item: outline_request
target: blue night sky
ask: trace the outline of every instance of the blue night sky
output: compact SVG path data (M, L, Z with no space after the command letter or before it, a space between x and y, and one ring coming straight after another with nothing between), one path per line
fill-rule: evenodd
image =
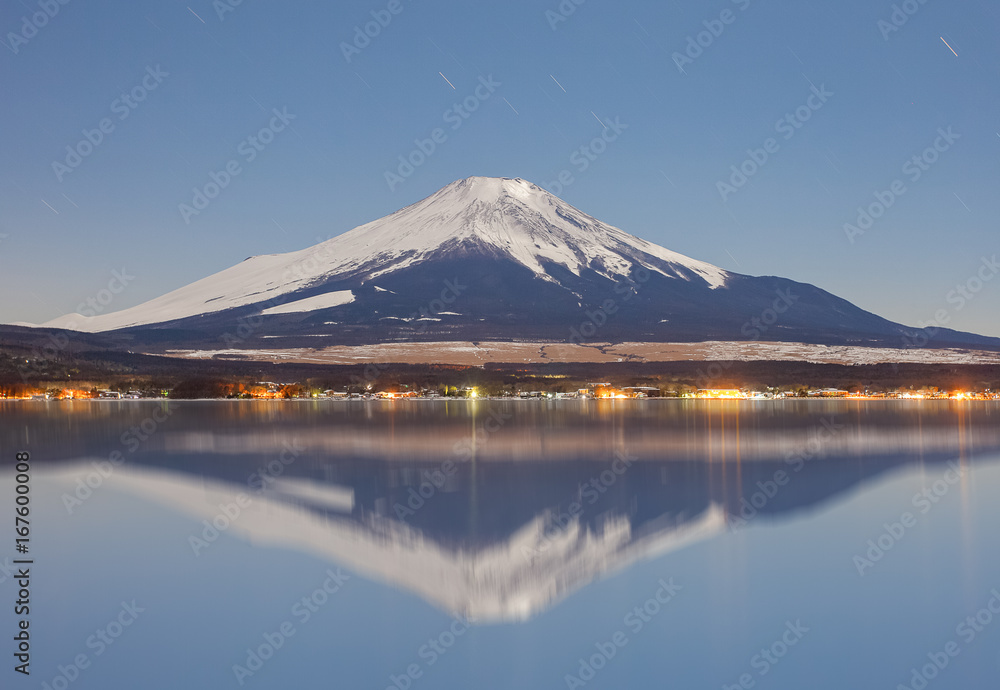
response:
M5 93L0 175L0 321L42 322L68 312L109 284L116 269L134 277L110 308L129 307L257 255L298 250L411 204L454 180L474 175L521 177L542 185L587 213L668 248L737 272L809 281L887 318L917 326L944 312L950 327L1000 336L1000 276L982 262L995 256L1000 205L1000 97L998 91L1000 7L985 0L911 0L913 15L896 14L889 0L844 0L838 3L748 0L677 2L587 0L563 17L558 0L450 3L433 0L341 0L336 3L216 0L97 2L69 1L43 23L36 0L23 0L0 11L0 77ZM232 160L239 172L208 206L185 219L180 210ZM446 134L426 160L390 187L385 176L439 126ZM863 232L848 238L844 223L857 224L859 206L878 205L877 192L892 205ZM374 12L386 23L362 48L344 51ZM719 191L755 149L763 149L744 184ZM613 140L589 160L580 150L602 135ZM255 148L249 139L273 123L282 129ZM484 101L474 98L481 79L499 83ZM478 108L462 117L453 107L468 98ZM287 127L274 118L274 108L291 116ZM604 128L617 120L625 126L617 136ZM574 181L555 185L565 169Z

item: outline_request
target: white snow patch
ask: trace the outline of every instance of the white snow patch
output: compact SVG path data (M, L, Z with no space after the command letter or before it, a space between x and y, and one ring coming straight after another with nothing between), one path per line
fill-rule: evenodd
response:
M351 290L344 290L322 294L266 309L260 312L265 315L306 312L339 306L353 302L355 298Z

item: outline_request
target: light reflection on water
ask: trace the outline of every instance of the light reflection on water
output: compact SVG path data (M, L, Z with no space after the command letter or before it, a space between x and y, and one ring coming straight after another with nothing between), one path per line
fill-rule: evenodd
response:
M79 651L94 657L72 687L131 688L144 669L180 654L187 661L143 677L142 687L241 687L292 687L324 681L334 687L532 688L575 686L569 674L590 687L732 687L744 673L760 687L892 687L908 681L967 616L985 606L1000 579L995 539L1000 406L951 402L769 401L517 401L249 402L101 402L0 404L3 462L25 448L32 452L39 600L35 673L49 683ZM939 687L995 688L997 631L987 627L941 672ZM148 611L125 636L99 656L86 642L130 598L142 598ZM810 630L763 674L759 652L798 619ZM232 669L268 639L284 641L262 668L242 676ZM681 587L669 603L658 603L661 581ZM613 650L590 678L588 660ZM296 632L286 639L276 632L284 621ZM13 491L6 473L0 491Z

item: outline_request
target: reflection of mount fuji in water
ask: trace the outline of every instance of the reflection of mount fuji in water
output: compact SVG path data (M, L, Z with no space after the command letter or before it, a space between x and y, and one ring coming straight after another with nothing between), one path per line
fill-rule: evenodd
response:
M466 616L474 622L526 620L593 580L644 559L659 556L725 529L724 513L716 504L693 516L665 513L648 524L635 524L627 513L606 513L597 522L567 517L561 525L548 522L549 513L532 516L503 540L470 538L460 545L448 538L366 510L349 511L351 492L342 486L281 479L243 510L227 531L263 547L291 548L322 557L361 575L409 591L452 614ZM233 486L145 468L113 484L209 522L222 511L217 507L235 500Z
M929 478L944 472L946 461L970 462L1000 449L1000 432L991 407L968 413L896 414L891 424L882 414L827 416L834 407L813 406L812 413L771 415L766 405L706 421L702 407L693 415L614 418L574 429L571 425L522 424L515 409L503 427L469 445L470 420L489 418L463 406L453 420L433 427L438 457L425 453L426 418L360 405L342 418L285 417L241 425L236 417L215 420L213 434L182 404L170 426L149 440L150 448L116 473L108 485L158 502L209 523L241 492L254 495L225 533L264 547L294 549L326 559L361 575L409 591L444 610L482 622L523 620L543 611L593 581L724 532L736 517L750 517L748 528L839 500L896 468L925 464ZM248 480L284 453L291 462L258 494L248 487ZM432 492L428 478L447 460L455 461L456 472ZM615 473L612 446L638 458ZM781 488L768 484L779 470L789 474L789 482ZM353 427L353 446L345 447L344 424ZM689 427L708 422L714 432ZM455 454L474 446L473 455Z

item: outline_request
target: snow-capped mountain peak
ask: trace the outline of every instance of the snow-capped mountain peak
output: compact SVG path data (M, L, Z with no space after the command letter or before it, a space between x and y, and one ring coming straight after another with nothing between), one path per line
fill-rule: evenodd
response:
M470 177L450 184L414 204L311 247L292 253L254 256L230 268L135 307L96 316L67 315L44 326L94 332L129 329L131 341L162 349L219 340L231 344L251 317L255 326L235 340L269 348L383 344L403 342L591 342L721 342L753 340L888 347L911 343L916 331L864 310L813 285L773 276L756 277L727 272L634 236L584 213L538 186L519 178ZM1000 349L1000 340L942 329L935 338L933 348L969 346Z
M285 302L284 296L341 279L364 282L433 259L480 256L508 259L531 270L541 280L557 282L547 268L558 264L578 277L585 270L609 278L628 275L637 265L677 280L702 282L712 289L724 286L731 274L713 265L697 261L636 237L587 215L536 185L519 178L470 177L449 184L432 195L394 213L303 250L283 254L254 256L232 267L140 305L114 313L89 317L72 314L50 321L44 326L95 332L162 323L250 305ZM338 305L351 300L338 297Z
M553 263L562 265L575 274L588 267L604 275L625 275L637 263L666 274L655 259L668 262L696 274L715 288L725 283L727 273L715 266L686 257L640 239L602 222L576 209L538 186L519 178L470 177L450 184L429 197L384 218L356 228L317 247L339 250L345 256L351 256L356 267L382 265L373 271L372 276L398 269L450 249L481 247L511 258L530 269L543 279L552 279L542 264Z

